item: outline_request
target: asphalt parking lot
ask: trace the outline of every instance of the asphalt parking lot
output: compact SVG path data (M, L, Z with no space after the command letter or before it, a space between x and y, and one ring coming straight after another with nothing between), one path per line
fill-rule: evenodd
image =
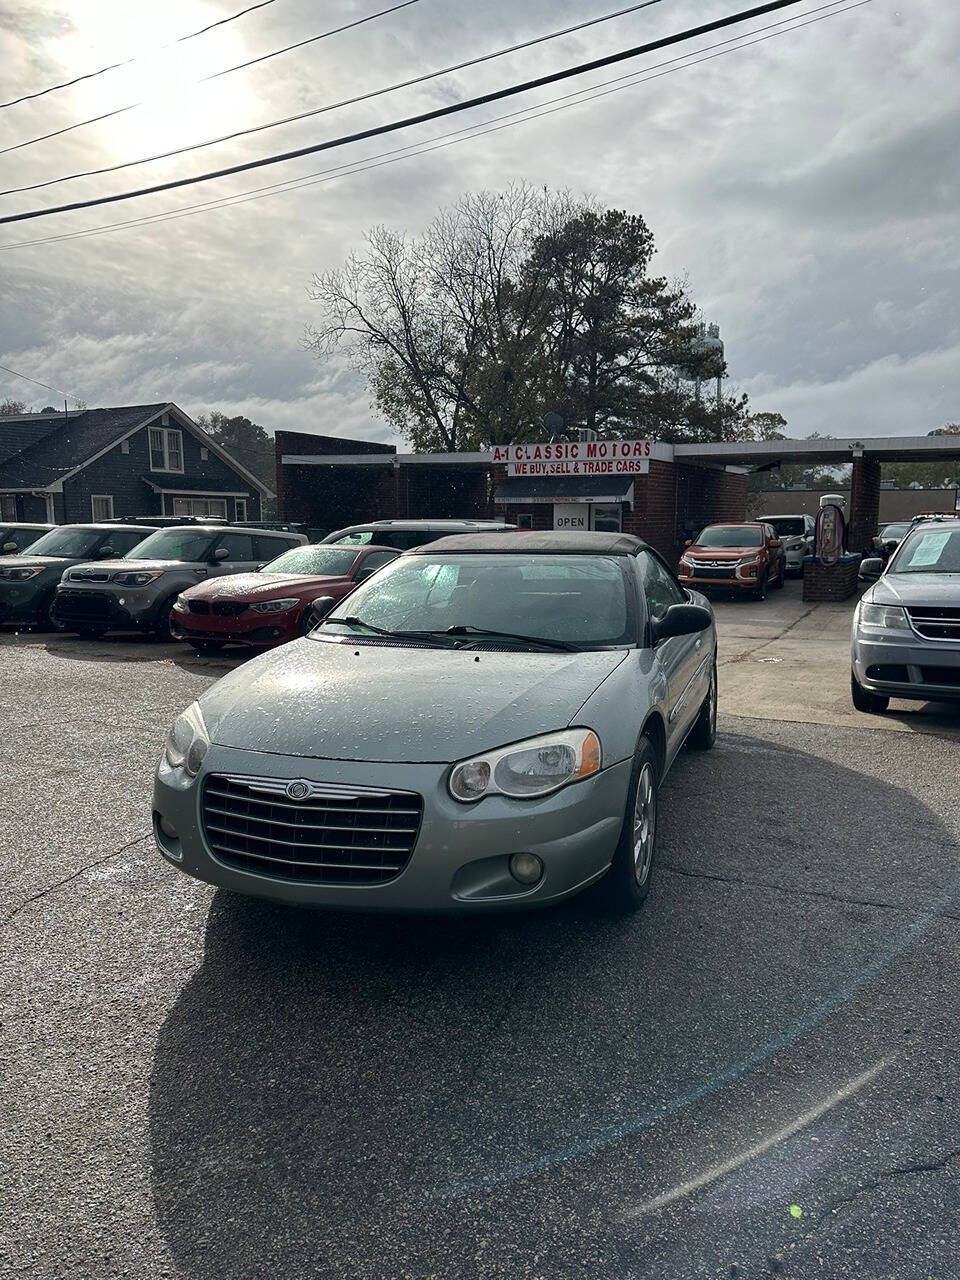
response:
M157 857L148 834L151 772L167 725L228 665L149 641L79 642L55 635L0 636L3 906L0 1168L0 1276L351 1279L466 1277L524 1280L795 1276L923 1279L960 1275L960 1120L957 1115L960 928L960 795L956 766L960 713L942 706L895 704L892 717L862 717L848 705L848 606L804 606L796 582L764 604L721 603L721 735L713 753L683 754L665 786L657 878L643 915L628 922L599 918L582 902L527 917L435 921L324 915L237 899L181 877Z

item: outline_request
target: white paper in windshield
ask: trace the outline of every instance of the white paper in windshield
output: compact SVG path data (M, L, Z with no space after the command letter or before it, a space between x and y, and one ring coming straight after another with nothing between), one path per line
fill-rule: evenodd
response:
M944 548L951 537L951 531L924 534L911 552L907 567L911 568L923 566L931 566L937 564Z

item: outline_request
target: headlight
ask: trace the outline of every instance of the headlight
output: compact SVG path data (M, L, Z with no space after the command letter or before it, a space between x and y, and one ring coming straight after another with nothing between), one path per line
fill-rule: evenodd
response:
M857 623L859 628L871 630L895 630L909 633L910 629L906 617L905 610L898 606L884 606L860 602L857 613Z
M681 557L679 564L680 564L681 568L689 570L694 567L694 563L686 557Z
M586 729L572 729L535 738L456 764L451 772L448 785L451 795L460 802L471 803L491 794L500 794L513 798L537 798L599 771L601 766L601 745L596 733Z
M43 567L37 566L32 567L26 567L8 568L1 571L0 572L5 579L20 581L31 579L43 572Z
M164 757L170 768L183 770L192 778L198 773L205 755L209 747L209 739L198 702L194 702L177 719L168 732L164 748Z
M164 570L155 571L124 571L113 574L111 581L120 585L133 586L143 586L163 576Z
M300 598L285 598L255 603L250 606L253 611L260 613L274 613L287 611L302 604Z
M186 612L189 610L189 606L185 596L181 594L176 597L173 605L173 609L180 612Z

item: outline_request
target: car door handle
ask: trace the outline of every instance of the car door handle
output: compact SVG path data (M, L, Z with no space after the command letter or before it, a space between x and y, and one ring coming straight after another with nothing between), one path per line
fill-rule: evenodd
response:
M702 646L702 637L696 640L695 647L698 651Z

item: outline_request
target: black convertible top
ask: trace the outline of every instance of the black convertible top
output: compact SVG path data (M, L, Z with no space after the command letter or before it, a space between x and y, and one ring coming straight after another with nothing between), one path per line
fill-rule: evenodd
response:
M610 532L552 531L540 532L523 531L492 534L478 533L450 536L405 551L405 556L452 553L549 554L581 554L630 555L647 548L647 544L632 535Z

